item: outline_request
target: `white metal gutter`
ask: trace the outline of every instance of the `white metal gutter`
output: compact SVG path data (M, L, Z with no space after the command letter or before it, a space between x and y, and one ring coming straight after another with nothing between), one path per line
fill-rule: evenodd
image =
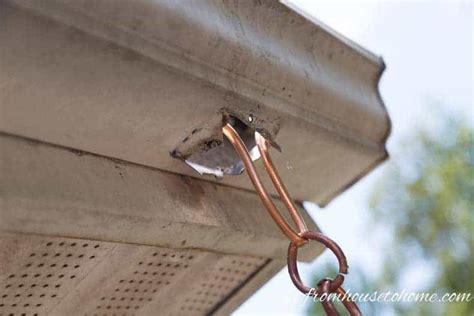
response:
M11 25L1 31L2 89L1 99L2 113L0 127L3 131L178 173L199 176L196 172L168 154L177 147L183 155L189 155L199 142L215 137L219 118L223 112L245 119L249 114L257 118L252 126L268 131L284 151L276 157L276 164L291 167L282 173L296 199L325 203L388 156L383 146L391 127L377 88L378 82L384 67L382 60L332 32L315 20L309 20L278 2L270 1L106 1L66 0L44 1L12 0L13 4L30 10L48 19L38 17L24 22L23 17L2 16L4 25ZM221 183L251 189L245 176L224 178ZM11 83L25 79L21 88ZM179 145L183 139L190 140L186 145ZM205 131L192 135L196 129Z

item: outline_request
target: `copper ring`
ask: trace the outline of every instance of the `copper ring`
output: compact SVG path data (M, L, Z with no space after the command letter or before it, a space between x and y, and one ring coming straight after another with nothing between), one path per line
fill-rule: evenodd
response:
M339 266L339 273L334 279L330 279L330 284L327 290L331 293L336 291L342 284L344 280L344 276L348 271L348 267L346 258L341 248L330 238L319 232L312 231L308 231L301 234L302 237L308 240L314 240L319 242L332 251L338 260ZM305 294L311 293L309 294L318 298L323 292L320 286L318 289L315 293L312 288L305 286L301 280L297 266L297 257L298 245L293 242L290 242L288 250L287 262L288 264L288 272L293 283L299 290ZM323 280L318 283L322 283L324 279Z

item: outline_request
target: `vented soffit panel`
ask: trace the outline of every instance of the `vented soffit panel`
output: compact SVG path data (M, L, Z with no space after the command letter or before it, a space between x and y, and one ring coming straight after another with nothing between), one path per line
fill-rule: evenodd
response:
M390 130L390 122L377 88L384 66L382 59L343 38L313 19L309 20L283 4L275 1L127 1L64 0L45 1L15 0L1 3L0 54L2 87L0 129L7 133L185 175L202 177L181 160L203 150L203 145L221 139L222 116L232 116L263 132L282 148L282 152L273 154L274 160L294 197L299 200L311 200L323 205L386 158L385 142ZM206 179L231 186L253 190L246 175L217 178L208 175Z
M261 206L258 196L251 192L96 155L90 154L25 138L0 133L0 315L223 315L227 315L284 267L289 242ZM323 245L313 244L300 250L299 260L311 261L323 251ZM318 230L310 217L298 206L310 230ZM276 205L281 208L283 203L275 199Z

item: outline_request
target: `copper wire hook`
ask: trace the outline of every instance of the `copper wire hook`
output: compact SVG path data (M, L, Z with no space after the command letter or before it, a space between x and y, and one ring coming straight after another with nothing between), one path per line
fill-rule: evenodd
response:
M291 217L298 228L300 234L307 231L307 227L303 219L297 210L295 205L279 175L268 152L268 147L266 139L258 132L255 132L255 140L264 163L266 169L280 197L287 208L289 212Z
M270 196L263 185L254 166L249 153L241 138L232 126L228 123L223 128L223 133L229 140L239 155L255 188L265 207L273 219L285 235L296 245L300 246L306 242L306 240L297 234L290 225L286 222L285 218L281 215Z

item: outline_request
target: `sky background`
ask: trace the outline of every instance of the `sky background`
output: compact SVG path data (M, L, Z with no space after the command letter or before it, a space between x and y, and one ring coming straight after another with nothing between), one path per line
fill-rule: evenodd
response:
M465 116L470 124L474 126L474 112L472 103L473 73L473 4L469 1L344 1L294 0L289 1L348 38L384 58L387 68L383 75L379 88L392 121L392 131L387 147L392 159L396 159L404 139L409 138L417 128L436 129L437 123L433 112L440 111ZM308 203L306 207L319 227L344 249L350 265L362 266L369 273L379 273L378 254L383 247L385 236L381 227L376 234L377 238L366 239L366 220L369 216L368 199L376 182L384 173L383 164L323 209ZM236 311L233 315L301 315L306 307L302 304L304 296L293 287L285 268ZM309 280L320 264L329 261L336 263L332 255L326 252L311 264L299 264L303 280ZM342 223L336 222L336 217L347 219Z

